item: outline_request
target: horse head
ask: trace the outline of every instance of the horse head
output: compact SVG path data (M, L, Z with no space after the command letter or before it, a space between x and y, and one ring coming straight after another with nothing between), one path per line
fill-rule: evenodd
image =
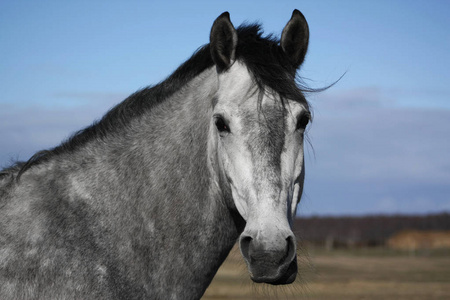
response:
M296 240L292 230L292 222L302 193L304 177L304 162L303 143L305 128L311 118L307 102L295 82L295 73L303 61L307 50L309 33L307 22L299 11L295 10L283 31L280 43L274 42L265 48L258 48L258 41L253 49L246 44L241 47L239 29L234 28L227 13L223 13L213 24L210 37L210 50L218 73L218 91L214 100L211 121L211 134L213 140L220 187L229 197L233 207L245 221L245 227L239 238L240 249L246 262L253 281L274 284L286 284L294 281L297 273ZM266 61L263 55L271 55L271 61Z

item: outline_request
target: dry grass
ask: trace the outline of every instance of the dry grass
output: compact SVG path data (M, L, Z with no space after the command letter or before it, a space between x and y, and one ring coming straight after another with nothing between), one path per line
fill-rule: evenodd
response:
M417 254L413 256L409 253L381 249L326 252L322 250L310 251L309 256L303 254L300 265L302 277L292 285L279 287L254 284L249 278L245 264L238 251L234 249L218 273L202 299L206 300L219 299L360 299L450 299L450 252L430 252Z

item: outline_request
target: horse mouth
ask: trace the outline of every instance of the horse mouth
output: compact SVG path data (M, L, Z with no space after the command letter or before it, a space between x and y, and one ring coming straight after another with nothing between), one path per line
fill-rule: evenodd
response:
M253 282L258 283L265 283L273 285L284 285L293 283L295 281L298 269L297 265L297 261L295 258L292 262L287 265L282 265L275 269L263 264L250 265L249 268L251 274L251 278Z

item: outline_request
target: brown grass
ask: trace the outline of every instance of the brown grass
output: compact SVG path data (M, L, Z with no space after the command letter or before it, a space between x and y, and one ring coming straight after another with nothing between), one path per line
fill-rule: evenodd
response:
M388 239L387 244L390 248L397 249L407 250L411 251L415 251L419 249L450 249L450 231L430 231L408 230L403 231L399 232Z
M293 285L278 287L254 284L249 278L245 264L237 249L233 249L226 261L219 271L202 299L206 300L231 299L450 299L450 252L423 252L412 256L407 252L392 251L387 249L338 251L311 250L309 256L301 253L300 269L301 277Z

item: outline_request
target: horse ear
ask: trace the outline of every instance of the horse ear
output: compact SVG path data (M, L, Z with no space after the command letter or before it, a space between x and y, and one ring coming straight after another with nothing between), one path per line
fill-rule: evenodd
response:
M302 13L299 10L295 9L292 14L291 18L285 27L282 32L280 44L284 52L287 54L293 65L297 69L301 65L304 60L307 51L309 39L309 28L306 20Z
M228 12L224 12L217 18L213 24L210 35L210 47L212 58L217 67L219 72L225 70L233 64L235 60L235 55L238 38L237 33L235 29L230 20L230 16Z

